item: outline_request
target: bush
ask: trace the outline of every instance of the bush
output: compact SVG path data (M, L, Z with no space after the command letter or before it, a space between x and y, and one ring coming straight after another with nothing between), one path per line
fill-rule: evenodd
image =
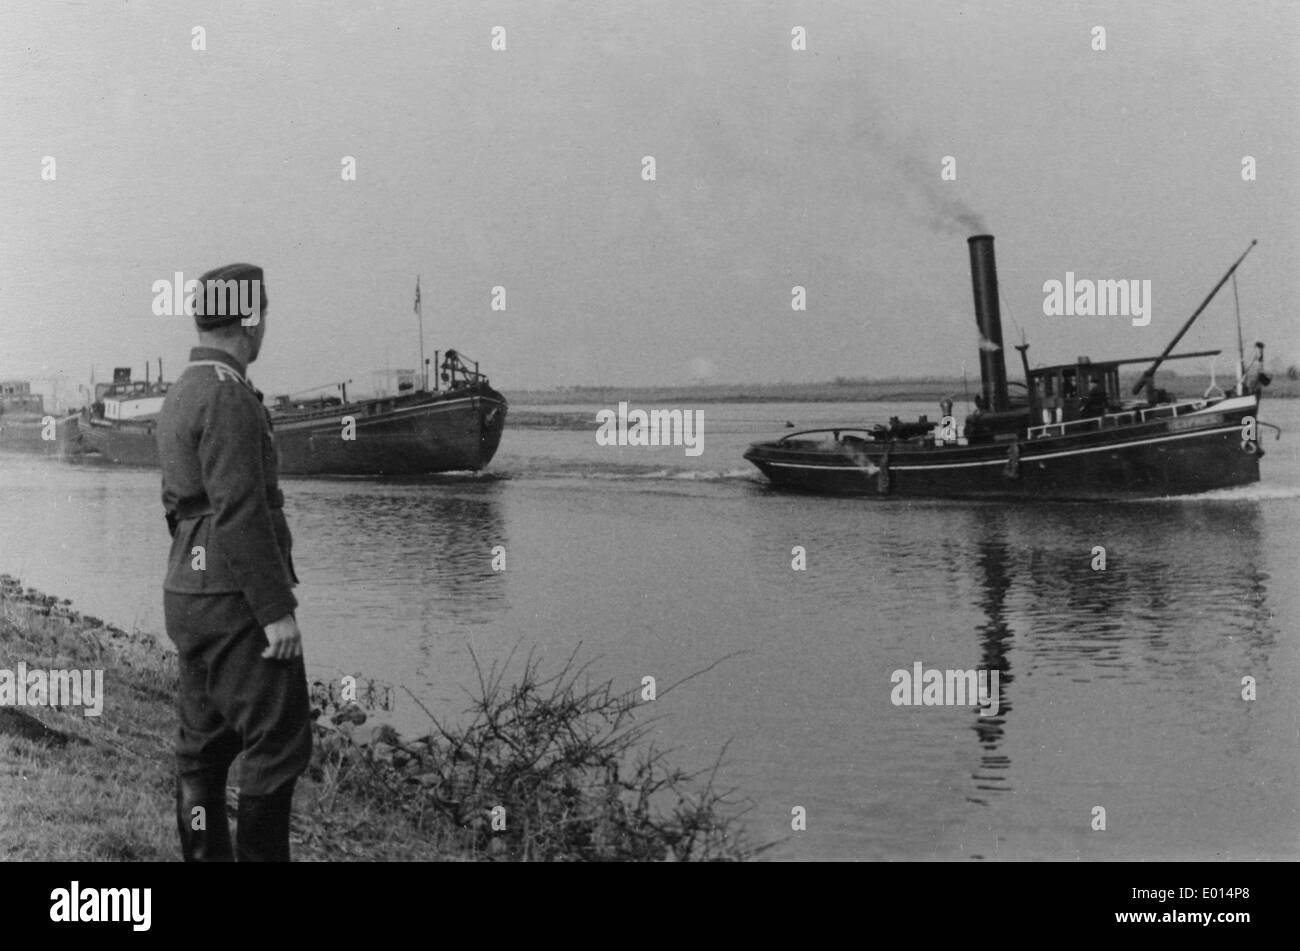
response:
M434 733L417 743L374 742L363 753L344 739L319 743L314 774L338 791L359 793L404 813L417 829L442 839L448 848L472 858L535 861L642 860L659 861L740 861L762 851L747 844L739 827L742 805L714 787L718 763L705 773L690 773L668 766L664 754L645 744L652 720L637 722L635 693L616 694L610 681L591 687L584 667L575 667L572 656L554 676L544 677L531 654L518 681L508 684L504 676L510 660L485 672L475 656L478 685L463 725L448 726L428 712Z

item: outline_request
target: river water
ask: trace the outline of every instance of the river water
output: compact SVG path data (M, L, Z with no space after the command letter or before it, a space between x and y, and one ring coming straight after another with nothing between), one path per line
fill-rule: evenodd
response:
M707 767L728 744L720 779L753 802L746 828L779 859L1300 859L1300 569L1300 401L1277 401L1262 416L1287 431L1279 443L1267 434L1260 485L1190 498L1117 504L1013 505L794 497L772 492L740 456L748 443L797 426L860 425L938 408L903 404L728 404L704 406L704 452L693 458L680 447L598 447L593 405L515 409L497 457L487 473L403 481L285 479L286 509L295 537L300 623L313 676L359 673L409 688L439 716L461 712L474 677L471 650L485 665L531 651L553 671L576 649L596 677L630 690L652 675L661 687L723 661L654 702L655 738L684 767ZM75 466L0 454L0 570L122 626L161 631L161 578L168 545L155 472ZM926 668L999 670L1000 711L987 718L970 706L895 706L891 673L919 662ZM423 714L398 691L398 716L418 729ZM1242 677L1255 678L1258 699L1242 700ZM793 547L806 549L806 571L792 570ZM806 810L806 830L790 828L794 807ZM1106 548L1106 570L1093 570L1095 546ZM505 571L491 567L495 547L504 548Z

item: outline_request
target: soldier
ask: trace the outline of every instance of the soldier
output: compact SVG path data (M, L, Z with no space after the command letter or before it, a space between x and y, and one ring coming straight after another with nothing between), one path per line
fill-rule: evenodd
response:
M1086 396L1080 408L1080 418L1093 418L1105 415L1109 407L1109 402L1107 394L1100 379L1094 379Z
M1254 345L1255 351L1250 364L1245 371L1243 392L1259 397L1263 394L1263 389L1271 383L1271 377L1264 369L1264 358L1265 346L1263 342L1257 340Z
M257 358L265 332L267 301L260 267L235 263L202 275L196 297L195 317L200 345L191 351L190 363L168 392L158 423L157 436L162 472L162 500L173 539L164 589L165 626L179 653L177 822L185 861L230 861L232 853L225 798L227 771L236 755L243 753L234 854L240 861L289 861L288 834L293 788L312 754L307 684L296 620L291 538L284 516L269 415L245 375L247 366Z

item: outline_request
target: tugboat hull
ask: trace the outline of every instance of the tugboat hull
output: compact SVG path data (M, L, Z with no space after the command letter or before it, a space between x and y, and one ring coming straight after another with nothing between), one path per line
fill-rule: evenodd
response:
M930 446L872 441L842 434L825 441L790 439L753 445L745 455L777 487L808 492L906 498L976 498L1033 500L1145 498L1196 493L1259 482L1259 459L1263 454L1256 440L1244 440L1245 418L1258 413L1258 398L1244 395L1212 403L1203 401L1158 408L1169 415L1143 419L1141 410L1085 422L1091 428L1032 438L1019 438L974 445Z

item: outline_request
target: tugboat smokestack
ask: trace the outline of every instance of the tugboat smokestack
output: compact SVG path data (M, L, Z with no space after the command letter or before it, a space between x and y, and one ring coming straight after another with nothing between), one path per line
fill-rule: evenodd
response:
M992 235L976 235L968 238L975 312L980 335L979 350L983 402L986 410L1002 412L1009 410L1007 383L999 305L999 295Z

